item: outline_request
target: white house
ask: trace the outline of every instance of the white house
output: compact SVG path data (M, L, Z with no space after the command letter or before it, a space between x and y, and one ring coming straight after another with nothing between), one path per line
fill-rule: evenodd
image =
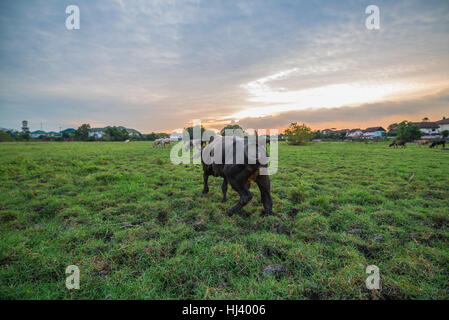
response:
M440 126L435 122L429 122L413 122L413 124L417 125L422 133L428 135L437 135L441 132L439 130Z
M31 132L31 137L34 138L39 138L41 136L46 136L47 134L46 132L41 130L39 130Z
M94 137L96 139L101 139L105 133L106 128L91 128L89 131L88 136L90 137Z
M362 138L367 139L371 139L382 138L384 134L385 136L386 131L384 128L380 127L371 127L366 129L365 129L363 133Z
M358 129L352 129L348 131L346 137L351 138L359 138L363 135L363 131L361 129L357 128Z
M183 135L179 133L175 132L173 132L170 136L170 140L173 141L181 141L183 137Z
M336 132L337 130L336 128L332 128L330 129L326 129L322 130L322 132L324 135L328 135L327 134L332 132Z
M449 119L444 119L444 118L441 120L435 122L439 125L439 131L440 133L446 130L448 130L449 132Z

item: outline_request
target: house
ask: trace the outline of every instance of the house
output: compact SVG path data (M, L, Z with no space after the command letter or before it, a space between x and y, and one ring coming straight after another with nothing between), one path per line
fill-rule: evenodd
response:
M88 136L90 137L94 137L96 139L101 139L105 134L106 128L91 128L89 131Z
M449 132L449 119L442 118L444 119L437 121L436 122L439 126L439 132L444 132L442 131L448 130Z
M73 128L68 128L66 129L61 131L61 134L71 134L75 132L76 130Z
M182 141L183 135L179 133L175 132L173 132L170 136L170 140L173 141Z
M138 131L134 129L125 128L127 131L130 137L140 137L141 135L142 134Z
M376 139L381 138L385 135L386 131L384 128L380 127L371 127L364 130L363 133L362 137L365 139Z
M363 136L363 131L361 129L357 128L358 129L352 129L347 132L346 137L349 138L359 138Z
M39 130L31 132L31 137L34 138L38 138L42 136L46 136L47 134L46 132L41 130Z
M109 127L104 127L106 128L91 128L89 131L89 137L93 137L96 139L101 139L106 133L106 129ZM128 133L130 137L140 137L141 135L142 134L138 131L134 129L125 128L125 127L120 126L117 128L124 129L128 132Z
M436 122L432 122L428 121L430 122L411 122L414 124L418 126L420 130L423 134L432 135L438 135L440 131L439 130L440 126Z
M46 134L51 137L57 137L61 136L61 134L57 132L53 131L49 132Z
M337 130L336 128L333 128L329 129L325 129L321 132L325 135L327 135L327 134L332 132L336 132Z

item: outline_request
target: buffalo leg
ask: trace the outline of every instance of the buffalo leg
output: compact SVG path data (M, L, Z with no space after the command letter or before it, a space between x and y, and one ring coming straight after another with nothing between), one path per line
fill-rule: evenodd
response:
M226 201L226 197L227 193L228 182L226 178L224 178L222 185L222 189L223 197L222 202L225 202Z
M209 176L205 171L203 174L204 183L204 187L202 192L203 194L207 194L209 192L208 181L208 176Z
M233 189L239 194L240 198L239 202L233 207L228 209L227 210L227 214L230 216L241 210L242 206L243 207L252 199L253 195L245 186L244 183L239 182L237 179L229 179L229 181Z
M269 215L267 214L272 214L272 200L270 192L270 183L269 176L267 175L259 175L256 180L256 182L259 188L261 196L261 201L264 207L264 214Z

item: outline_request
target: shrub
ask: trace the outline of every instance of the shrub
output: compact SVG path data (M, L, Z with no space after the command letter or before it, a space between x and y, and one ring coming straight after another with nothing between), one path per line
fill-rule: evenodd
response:
M288 144L297 145L303 145L308 143L312 138L313 134L311 128L308 127L304 124L300 125L295 122L296 123L291 123L289 127L285 130L285 134L288 138Z

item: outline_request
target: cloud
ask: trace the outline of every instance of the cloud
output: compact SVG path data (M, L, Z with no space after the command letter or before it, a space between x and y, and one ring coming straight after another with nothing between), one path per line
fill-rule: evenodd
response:
M372 33L364 27L365 3L350 1L323 1L313 2L257 0L225 1L176 0L132 1L77 1L81 14L81 30L65 30L65 3L54 0L33 2L18 0L0 3L0 127L18 126L23 119L29 119L32 130L38 128L41 120L45 120L49 130L93 119L100 123L121 124L147 132L183 127L192 119L221 123L238 115L256 114L254 110L270 110L273 119L288 119L295 108L330 107L321 113L322 122L340 106L350 104L358 105L379 100L383 103L419 99L438 89L446 88L449 67L447 33L449 25L449 5L447 1L382 1L379 5L381 9L381 30ZM395 84L413 88L394 98L382 94ZM374 91L360 91L359 97L350 94L350 86L364 86L368 88L385 88L376 96ZM305 109L301 114L319 117L320 112ZM319 95L320 99L305 99L304 93Z
M278 128L287 127L290 123L295 122L305 123L316 128L320 124L329 124L334 123L339 124L340 129L342 126L359 127L374 125L381 125L386 126L394 121L411 120L417 121L426 116L433 120L437 120L442 118L442 116L448 116L449 94L449 88L437 94L416 99L392 102L388 101L377 103L365 104L355 107L344 107L328 109L305 110L286 112L276 116L272 116L257 118L249 118L241 119L238 123L247 128Z

